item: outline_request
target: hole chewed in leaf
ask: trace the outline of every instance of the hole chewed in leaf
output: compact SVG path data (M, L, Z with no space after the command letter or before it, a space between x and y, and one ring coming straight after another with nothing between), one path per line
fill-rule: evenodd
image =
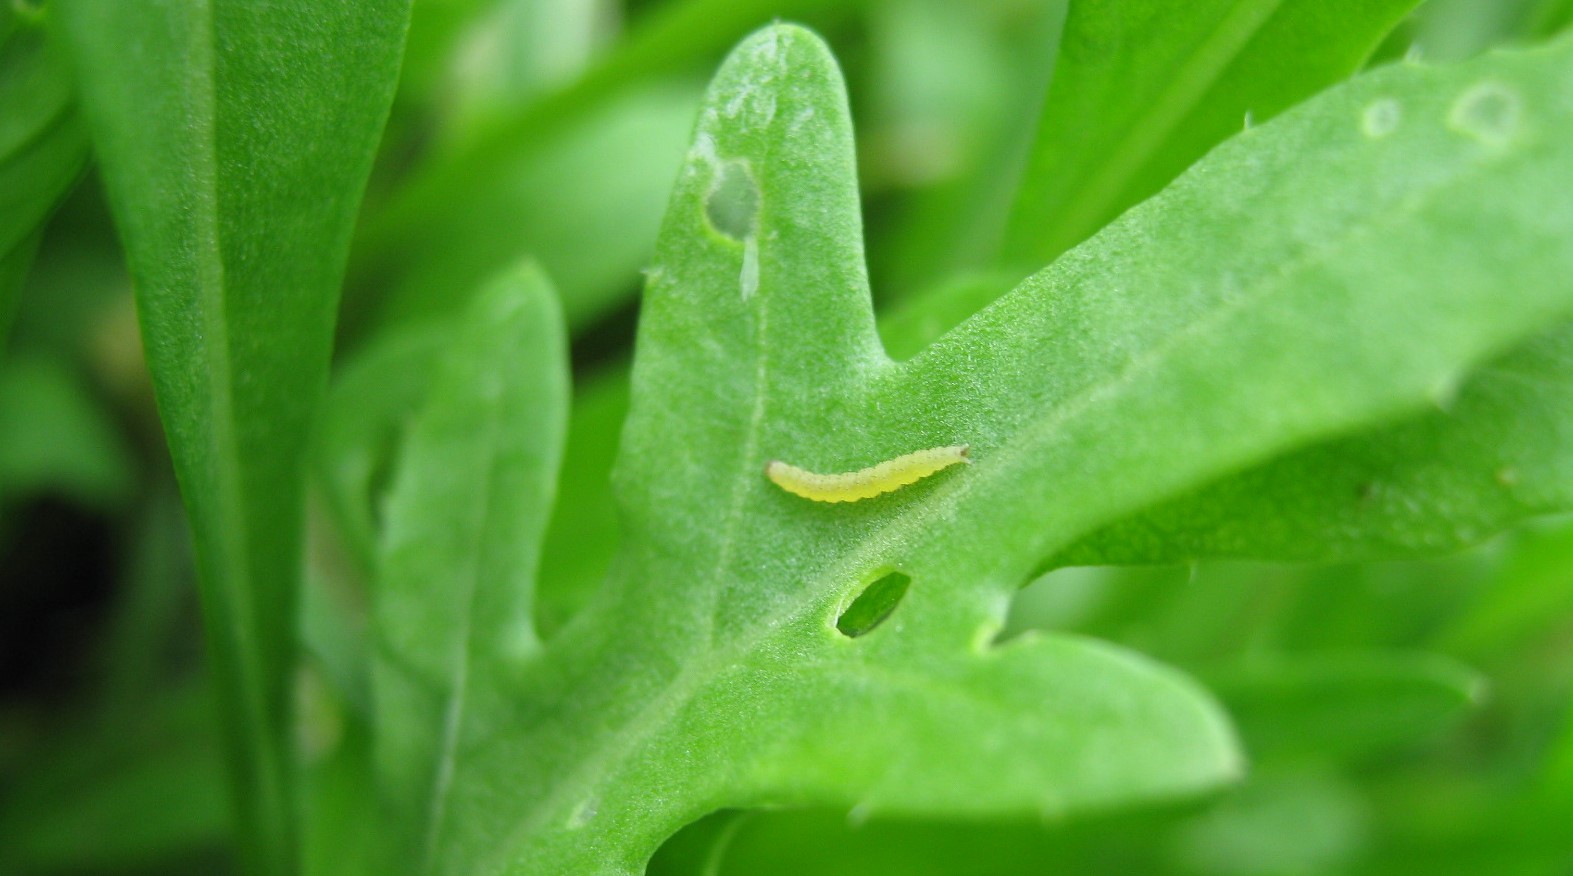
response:
M873 630L888 618L903 598L911 582L910 576L900 572L892 571L867 586L842 613L836 623L837 629L849 638L857 638Z
M708 221L717 232L740 242L753 237L759 205L759 191L746 162L734 159L723 162L706 199L705 210Z

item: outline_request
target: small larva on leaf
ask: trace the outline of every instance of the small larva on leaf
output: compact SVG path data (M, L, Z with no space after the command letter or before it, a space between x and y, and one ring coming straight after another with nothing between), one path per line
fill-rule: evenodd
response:
M931 448L912 452L855 472L832 474L819 474L776 460L769 462L766 467L767 478L788 492L814 501L827 502L852 502L874 497L903 487L958 463L970 463L967 444Z

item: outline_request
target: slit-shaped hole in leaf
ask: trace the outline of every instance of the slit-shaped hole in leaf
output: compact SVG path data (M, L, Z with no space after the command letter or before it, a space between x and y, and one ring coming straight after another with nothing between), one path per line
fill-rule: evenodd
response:
M734 159L722 162L719 173L706 199L705 207L707 219L717 232L740 242L753 236L760 199L759 191L746 162Z
M851 638L859 637L871 631L887 619L904 597L911 582L910 576L900 572L892 571L867 586L841 614L835 626L841 633Z

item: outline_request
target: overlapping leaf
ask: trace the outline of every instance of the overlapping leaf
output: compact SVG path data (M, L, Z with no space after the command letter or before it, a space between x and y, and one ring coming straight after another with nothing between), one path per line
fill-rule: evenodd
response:
M335 313L351 228L391 98L408 10L407 0L333 6L215 1L193 4L154 0L108 3L68 0L55 7L78 74L85 113L134 280L147 360L194 535L211 655L231 757L241 829L241 859L253 872L293 872L296 853L289 722L296 596L300 573L305 439L326 377Z
M87 140L76 111L71 77L63 59L43 27L44 12L12 4L0 7L0 118L0 345L8 333L19 293L46 218L79 175L87 157Z

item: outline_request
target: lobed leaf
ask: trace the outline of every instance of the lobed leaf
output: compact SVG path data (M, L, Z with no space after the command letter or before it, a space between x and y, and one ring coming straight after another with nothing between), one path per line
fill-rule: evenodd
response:
M1211 700L1176 674L1104 645L1062 637L990 651L986 638L1008 586L910 559L911 590L885 623L854 640L834 628L839 608L886 563L872 557L837 571L844 552L889 542L870 531L884 521L932 517L914 502L942 479L834 514L777 491L761 475L767 455L789 455L810 434L845 454L801 459L805 465L832 464L940 443L934 435L900 436L855 420L840 431L823 427L828 416L863 410L870 368L881 362L862 271L850 128L839 78L821 43L795 27L762 31L736 51L714 84L667 217L643 315L631 410L616 475L626 539L601 597L562 631L518 681L513 714L459 749L449 830L438 839L438 872L637 872L657 843L680 824L715 807L776 802L861 804L859 810L1007 812L1065 811L1193 790L1231 777L1239 768L1230 734ZM952 764L935 750L965 746L977 756ZM1098 758L1119 750L1122 764Z
M1042 561L1110 522L1277 456L1421 411L1460 375L1564 321L1573 306L1565 231L1573 217L1556 184L1571 168L1568 43L1445 69L1394 67L1354 81L1225 144L1173 185L903 364L888 359L876 339L863 263L851 134L839 77L821 43L800 29L777 25L744 42L715 79L669 207L648 286L615 485L624 544L597 599L486 696L443 760L446 803L430 844L434 872L633 873L676 827L717 808L794 803L929 816L1071 812L1208 789L1237 775L1240 754L1216 704L1180 674L1087 639L1054 634L992 645L1011 591ZM771 458L822 471L853 470L915 449L967 442L974 462L875 500L829 507L778 491L762 474ZM894 572L911 581L882 624L845 635L836 622L863 591ZM454 653L451 623L439 615L428 629Z
M388 503L373 616L378 641L374 666L378 776L401 822L399 834L419 857L430 854L426 844L444 831L456 749L478 728L492 727L507 710L502 688L539 647L531 615L539 551L562 450L568 393L565 337L553 290L539 269L529 265L500 276L478 296L439 367L406 444Z

